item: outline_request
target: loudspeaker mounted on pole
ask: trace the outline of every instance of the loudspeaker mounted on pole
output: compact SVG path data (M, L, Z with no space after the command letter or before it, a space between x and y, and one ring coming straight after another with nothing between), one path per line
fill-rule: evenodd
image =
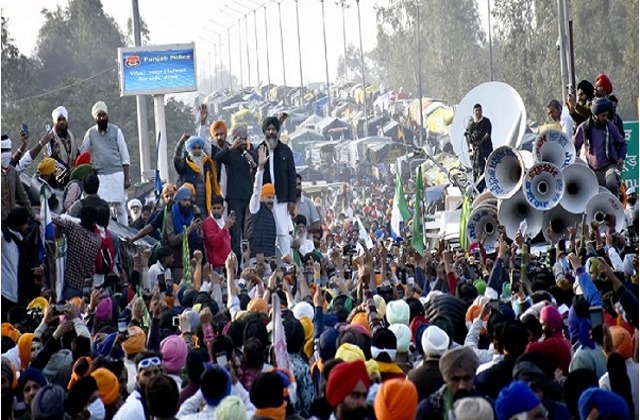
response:
M543 223L543 212L531 207L527 201L522 191L518 191L514 196L509 199L500 202L498 213L498 219L505 228L507 237L514 239L522 221L527 220L527 228L524 234L528 237L535 237L541 230Z
M500 199L506 199L512 197L520 188L523 182L524 168L524 162L518 151L512 147L507 145L496 148L488 157L485 168L485 174L487 189L496 197Z
M525 173L523 185L523 190L525 198L530 205L536 209L542 211L551 209L557 205L564 195L565 183L563 175L559 168L552 163L546 162L540 162L535 164Z

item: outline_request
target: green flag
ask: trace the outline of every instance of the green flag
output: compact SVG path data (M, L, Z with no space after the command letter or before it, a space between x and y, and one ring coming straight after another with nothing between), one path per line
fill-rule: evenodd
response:
M465 191L463 198L462 206L460 223L459 232L459 238L460 246L465 252L468 252L468 249L467 224L468 217L471 212L471 201L469 197Z
M423 195L424 191L421 166L419 168L416 183L415 203L412 226L412 246L420 255L424 256L424 231L423 227L424 211Z
M188 239L187 228L185 225L183 228L182 255L183 261L183 275L187 288L190 289L192 285L192 281L191 264L189 244Z
M402 238L402 233L404 221L409 219L411 215L407 205L402 186L400 175L398 173L397 179L390 224L391 232L391 236L395 239Z

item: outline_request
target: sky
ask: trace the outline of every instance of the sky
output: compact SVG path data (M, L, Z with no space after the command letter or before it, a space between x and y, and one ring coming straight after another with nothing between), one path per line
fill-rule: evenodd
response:
M274 0L184 0L171 2L166 0L139 0L140 13L150 32L150 44L170 44L195 42L199 73L209 72L209 55L214 67L218 54L225 68L229 67L227 28L231 26L231 70L240 79L237 17L249 13L248 26L250 76L247 65L244 17L241 24L241 48L244 85L249 79L252 85L258 84L257 71L263 84L267 83L266 43L264 16L266 3L268 34L269 66L272 83L282 84L284 75L289 86L300 85L300 78L295 0L284 0L281 5L285 58L285 71L283 75L278 14L278 6ZM322 22L322 6L320 0L299 0L303 83L326 81ZM66 6L69 0L1 0L2 15L9 19L9 32L19 50L30 57L34 52L38 31L45 20L40 12L43 8L54 9L57 5ZM342 8L337 4L339 0L326 0L324 4L330 81L336 80L338 58L343 52ZM376 20L374 4L387 4L388 0L361 0L362 43L365 51L371 51L376 46ZM132 2L128 0L103 0L104 11L115 19L122 31L126 33L126 23L132 12ZM355 0L346 0L349 7L345 9L346 33L347 43L359 47L358 20ZM258 28L258 62L257 64L254 26ZM480 8L481 16L485 19L486 5ZM257 26L254 23L253 9L257 9ZM222 46L218 46L220 38L216 33L222 34ZM479 0L481 4L487 1Z

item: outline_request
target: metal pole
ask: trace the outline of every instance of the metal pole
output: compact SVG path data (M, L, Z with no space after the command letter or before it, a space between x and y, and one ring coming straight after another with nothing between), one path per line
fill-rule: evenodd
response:
M249 49L248 24L248 14L244 16L245 24L245 37L246 53L247 59L248 79L248 85L251 86L251 75L250 54Z
M214 86L214 91L222 90L221 89L219 78L219 74L218 72L219 70L217 64L216 59L219 54L219 50L220 46L214 44L214 60L212 64L214 68L215 81Z
M156 138L160 133L160 138L158 156L158 163L161 179L167 180L169 175L168 170L167 145L166 125L164 95L160 94L161 95L154 95L155 122L156 134Z
M343 43L343 57L345 76L345 82L349 80L348 74L347 57L346 31L345 8L347 8L346 0L341 0L340 4L342 11L342 21Z
M231 55L231 49L230 32L230 28L227 28L227 38L228 52L229 70L228 68L229 74L229 88L231 92L233 92L232 71L231 72L232 67L231 62L232 64Z
M364 109L365 125L364 130L365 138L368 134L368 121L367 98L366 87L365 70L365 66L363 48L362 40L361 21L360 4L360 0L356 0L357 8L358 20L359 42L360 46L361 62L362 73L363 93L363 103Z
M209 52L208 55L208 65L209 85L209 90L211 94L213 91L213 82L212 67L211 52ZM214 51L215 49L215 43L214 45Z
M219 44L219 51L218 58L217 56L220 78L220 91L224 90L224 87L222 77L223 68L222 61L222 39L221 34L218 34Z
M303 75L302 65L301 44L300 28L299 15L299 0L295 0L296 10L297 35L299 58L300 85L302 89L303 86L304 88Z
M421 16L420 3L416 3L417 9L417 21L418 43L418 73L419 93L420 121L419 144L421 148L424 144L424 128L423 105L423 97L422 70L422 48L421 25ZM405 141L403 138L403 142Z
M327 90L327 116L330 116L331 110L331 90L329 76L328 53L326 34L325 13L324 0L320 0L321 4L322 12L322 23L323 33L324 49L325 67Z
M264 14L265 32L266 54L267 76L268 86L272 85L271 84L270 71L269 50L268 30L267 15L267 7L265 4L264 9Z
M153 172L150 161L150 149L148 136L147 104L145 95L136 95L137 124L138 126L139 160L141 180L153 177ZM138 0L132 0L132 22L134 38L134 46L141 46L140 19Z
M565 97L565 90L569 84L569 77L567 57L568 57L567 50L568 49L566 31L566 0L558 0L558 24L560 47L561 82L562 84L562 97Z
M573 25L573 21L569 19L569 57L570 71L571 91L576 90L575 58L574 40Z
M281 8L281 4L282 0L277 3L278 7L279 23L280 36L281 50L282 63L283 79L283 105L286 105L287 94L286 77L285 58L284 43L283 36L282 21Z
M492 41L492 37L491 14L491 0L487 0L488 20L488 34L489 50L490 60L489 64L490 70L490 80L492 81L494 80L493 65L493 60Z
M254 35L255 39L256 61L256 65L257 85L259 86L261 83L260 77L259 56L258 34L257 33L257 16L256 9L253 10L254 20Z
M240 87L241 91L244 86L242 59L242 55L241 36L241 20L242 19L238 18L238 46L239 60L240 82Z

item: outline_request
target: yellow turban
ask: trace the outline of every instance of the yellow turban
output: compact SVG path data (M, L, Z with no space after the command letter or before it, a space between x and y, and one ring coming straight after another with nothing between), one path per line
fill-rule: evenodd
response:
M314 345L314 329L313 322L308 317L304 316L299 319L300 323L302 324L305 335L305 342L304 351L308 358L311 359L313 355Z
M263 199L267 197L268 196L275 196L276 193L274 185L271 183L267 183L262 186L261 193L261 199Z
M357 346L350 343L344 343L336 350L335 358L340 359L346 362L351 362L357 360L365 361L365 356L362 350Z
M40 296L34 299L28 304L27 309L39 308L43 313L49 305L47 300L44 297Z
M50 175L55 173L56 169L56 161L52 158L46 157L39 163L37 167L37 171L42 175Z
M251 299L247 306L247 311L252 312L259 312L268 313L268 305L266 301L262 298L257 298Z
M141 352L145 349L146 341L146 334L140 327L134 326L128 328L129 337L122 344L122 349L128 356L137 354Z

